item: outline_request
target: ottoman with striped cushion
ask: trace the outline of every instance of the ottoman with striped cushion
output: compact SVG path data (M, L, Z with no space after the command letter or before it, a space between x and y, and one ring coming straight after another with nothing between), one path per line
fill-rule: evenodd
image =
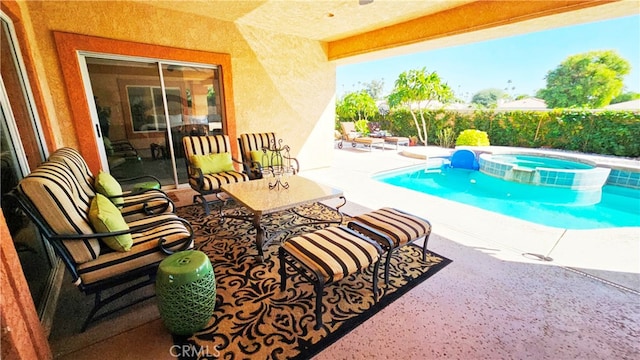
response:
M377 282L379 262L382 249L379 244L369 239L364 238L357 233L345 227L330 227L311 233L301 235L285 240L279 250L281 285L281 291L286 290L286 264L290 266L313 284L316 295L316 307L315 311L316 319L316 330L322 328L322 298L324 285L335 283L352 274L360 272L374 263L372 280L374 304L377 300Z
M385 283L388 284L389 280L389 267L393 251L405 245L412 243L417 240L424 238L424 243L422 247L422 260L426 261L427 244L429 236L431 232L431 225L428 220L415 216L394 208L386 207L378 210L360 215L355 217L348 223L348 227L378 242L387 252L387 256L385 264Z

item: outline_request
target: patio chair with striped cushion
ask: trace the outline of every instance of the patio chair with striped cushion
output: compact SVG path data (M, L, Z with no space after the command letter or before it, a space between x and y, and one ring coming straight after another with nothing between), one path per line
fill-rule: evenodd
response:
M159 189L146 189L141 191L123 191L119 197L122 201L117 205L126 220L134 220L154 214L171 213L175 212L175 205L165 192ZM96 179L81 154L75 149L67 147L63 147L58 149L49 156L48 160L52 162L59 162L65 164L73 173L79 184L79 197L83 202L88 204L97 192L95 184ZM147 181L150 180L154 183L157 183L157 188L161 187L160 180L151 175L145 175L132 178L118 180L119 183Z
M264 151L266 149L271 150L282 145L277 143L278 140L274 132L269 132L265 133L249 133L241 134L238 140L240 151L242 161L246 172L252 180L262 178L262 169L265 167L273 165L271 164L263 164L262 161L256 161L252 155L252 153ZM279 153L282 158L279 165L286 165L290 166L293 173L299 172L299 163L297 159L289 156L288 151Z
M65 264L79 290L88 295L95 294L95 302L82 327L83 332L90 323L136 303L148 299L153 296L145 296L110 310L103 310L105 306L133 291L153 283L158 265L168 254L193 247L193 230L188 222L172 213L166 213L126 221L114 204L105 197L105 201L115 210L109 214L120 218L124 224L120 229L96 230L94 221L96 216L91 210L99 196L88 199L82 183L84 179L78 177L64 162L48 160L19 182L18 186L8 193L8 198L16 201L17 205L28 215ZM107 246L109 240L119 236L130 236L131 240L126 249L113 249Z
M231 156L231 146L227 135L210 135L208 136L187 136L183 137L183 146L185 157L185 161L189 178L189 183L192 189L198 192L193 198L193 202L196 203L200 200L204 208L206 215L210 213L209 203L205 197L207 195L214 194L220 192L220 187L225 184L236 183L250 180L249 176L243 172L237 171L234 164L242 167L242 163Z

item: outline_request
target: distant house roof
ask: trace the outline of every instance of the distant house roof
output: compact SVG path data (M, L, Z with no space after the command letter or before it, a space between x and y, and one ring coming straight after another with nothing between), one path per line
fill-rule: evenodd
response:
M412 103L411 105L413 109L417 109L420 107L424 109L439 110L437 109L456 110L466 110L474 108L472 104L460 103L452 103L444 104L436 100L428 100L426 101L421 101L417 103Z
M605 109L614 110L640 110L640 99L635 99L637 100L633 100L614 104L609 105L605 107Z
M453 104L448 104L446 107L447 110L467 110L474 109L474 105L469 103L451 103Z
M498 104L497 109L516 110L540 110L547 109L547 106L544 100L537 98L525 98L518 100L512 101L500 104Z

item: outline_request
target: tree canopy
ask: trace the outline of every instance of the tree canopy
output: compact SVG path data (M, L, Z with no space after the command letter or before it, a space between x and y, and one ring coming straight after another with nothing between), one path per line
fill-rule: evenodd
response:
M370 95L374 100L382 99L383 97L384 81L383 79L379 80L372 80L371 82L367 83L362 83L365 89Z
M439 75L435 72L428 72L424 67L421 69L408 70L400 74L391 93L388 97L388 101L391 108L404 107L408 108L413 118L418 134L420 141L427 145L428 136L427 131L428 126L424 116L424 111L429 101L437 101L444 104L450 101L454 96L453 92L449 86L440 79ZM418 122L419 115L421 122Z
M496 108L498 100L504 98L508 98L508 94L503 91L503 90L495 88L491 88L489 89L485 89L480 91L473 95L471 103L479 105L486 108Z
M608 50L606 51L594 51L570 56L555 69L546 74L546 88L538 90L537 97L544 99L550 108L568 108L573 107L600 108L609 104L613 98L621 94L623 87L623 79L630 71L630 64L614 51Z
M360 91L348 93L340 100L336 104L336 114L341 121L350 120L356 121L361 120L368 120L369 117L375 116L378 112L378 108L375 101L366 90L360 90Z

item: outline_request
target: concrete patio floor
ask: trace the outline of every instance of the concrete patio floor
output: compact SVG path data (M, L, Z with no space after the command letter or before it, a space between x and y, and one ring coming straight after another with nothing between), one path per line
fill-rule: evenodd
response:
M302 175L344 190L348 200L372 209L392 205L428 218L444 236L450 230L468 234L480 240L497 243L514 252L539 254L555 259L550 265L570 267L636 291L640 293L640 228L634 227L591 230L570 230L540 225L455 202L386 184L372 179L373 174L410 166L424 164L424 157L448 156L452 150L435 147L402 147L398 150L389 151L389 146L385 151L377 150L370 152L366 149L345 146L342 150L335 149L333 165L329 168L307 171L302 171ZM640 161L613 157L578 155L570 155L586 158L598 163L615 163L640 169ZM481 147L480 151L513 151L513 148L491 147ZM640 202L636 208L640 217Z
M381 183L370 177L377 172L422 163L420 159L399 155L402 150L418 153L426 151L432 156L448 154L448 150L436 148L369 149L345 147L341 150L335 148L333 165L327 168L303 170L300 175L343 189L350 206L346 211L350 215L384 206L393 206L429 219L434 227L428 249L454 260L451 264L409 292L317 355L315 359L527 359L640 359L640 228L626 228L588 231L565 230L537 225L473 207ZM171 359L171 337L163 326L153 302L143 308L118 316L114 321L104 321L75 337L85 342L81 349L57 357L61 359ZM190 190L177 192L181 205L190 204L192 194ZM523 256L523 252L550 256L554 261L547 262ZM54 350L69 346L73 339L59 339ZM117 331L120 326L127 328L131 330ZM91 340L102 335L104 340Z
M543 226L379 182L370 177L377 172L423 163L424 160L398 155L402 151L433 156L448 154L448 150L437 148L405 148L398 151L356 149L346 146L341 150L335 149L333 167L304 171L300 175L343 189L348 200L373 209L385 206L396 207L429 219L434 227L429 244L430 249L453 260L449 266L318 355L316 359L360 359L365 358L414 359L418 358L489 359L503 358L516 359L599 359L640 358L640 229L568 230ZM550 262L522 256L527 252L552 257Z

